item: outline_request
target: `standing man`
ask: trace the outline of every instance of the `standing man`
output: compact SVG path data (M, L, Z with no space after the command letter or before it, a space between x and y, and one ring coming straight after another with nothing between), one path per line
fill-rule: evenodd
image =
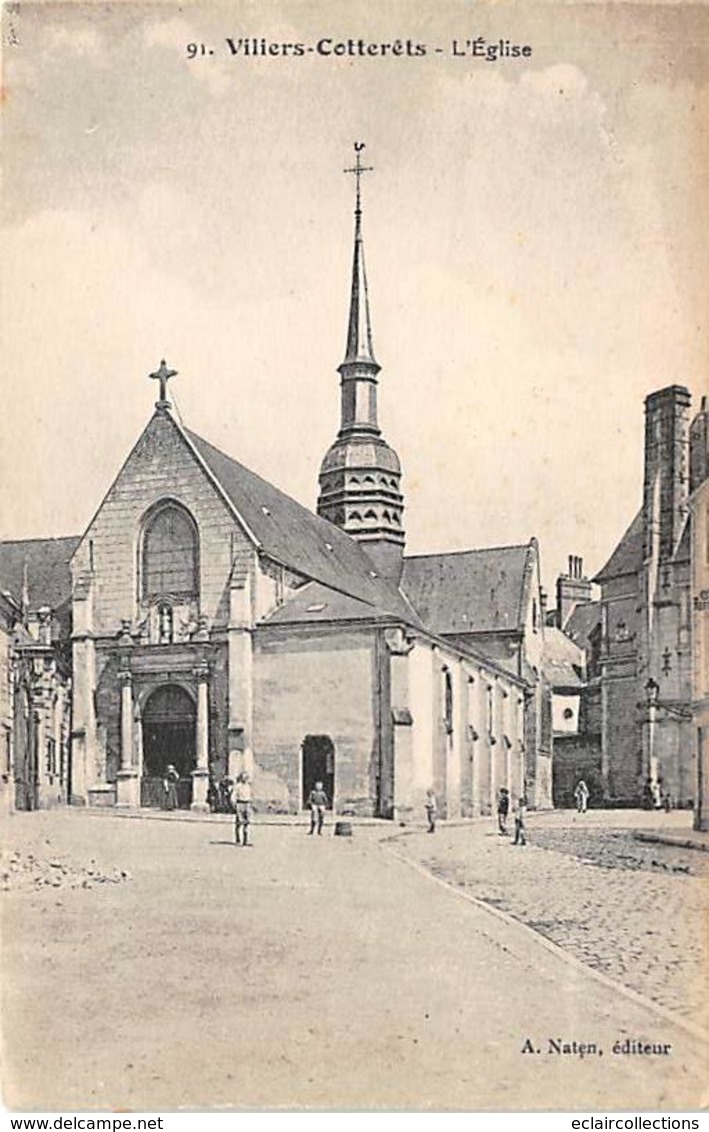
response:
M308 801L311 812L311 821L309 833L311 836L317 828L317 834L321 836L323 826L325 809L327 805L328 800L321 781L317 781L314 788L310 793Z
M526 810L526 797L520 796L514 810L515 834L513 845L526 845L526 832L525 828Z
M250 847L252 843L249 839L249 831L251 819L252 797L252 791L249 777L245 771L241 771L237 776L234 791L235 827L235 838L236 844Z
M426 790L426 798L424 806L428 823L428 828L427 832L431 833L435 833L438 812L437 801L433 788Z
M500 835L506 836L508 832L507 826L510 804L509 790L506 788L500 788L497 807L498 825L498 830Z

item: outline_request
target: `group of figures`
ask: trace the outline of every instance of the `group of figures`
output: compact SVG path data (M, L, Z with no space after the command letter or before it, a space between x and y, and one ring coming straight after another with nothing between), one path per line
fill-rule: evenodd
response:
M246 771L240 771L235 780L226 775L217 783L210 779L208 794L208 803L210 811L214 813L230 813L235 815L235 844L247 847L252 846L251 834L252 802L252 789L250 777ZM329 801L322 782L318 781L308 797L308 806L310 810L310 825L309 834L322 835L326 811ZM167 810L174 810L178 808L177 786L180 780L180 775L173 764L168 764L163 780L164 794L163 808Z
M514 826L514 845L526 845L526 827L525 823L527 806L526 796L519 796L513 808ZM506 788L500 788L497 807L498 830L501 836L508 836L508 831L507 825L511 807L510 791ZM426 793L426 799L424 805L428 826L427 833L435 833L438 816L438 805L434 790L429 788Z

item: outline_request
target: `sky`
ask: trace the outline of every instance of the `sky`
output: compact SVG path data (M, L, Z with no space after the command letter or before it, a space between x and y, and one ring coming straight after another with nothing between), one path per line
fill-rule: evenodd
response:
M590 574L602 566L641 503L644 396L674 382L690 387L696 404L708 387L709 233L708 154L709 8L689 5L424 2L341 3L337 0L197 4L55 3L5 5L3 20L3 139L2 286L4 431L0 463L1 537L16 538L81 533L152 413L157 387L147 377L164 357L177 372L169 391L185 424L310 507L315 507L319 464L339 426L338 365L344 356L353 226L352 142L365 141L364 232L382 432L403 461L407 550L419 553L538 540L548 588L570 554L581 555ZM326 55L306 48L349 41L404 44L402 55ZM226 37L305 45L304 55L231 55ZM532 54L493 61L468 53L467 40L531 45ZM206 54L187 58L189 44L204 44Z

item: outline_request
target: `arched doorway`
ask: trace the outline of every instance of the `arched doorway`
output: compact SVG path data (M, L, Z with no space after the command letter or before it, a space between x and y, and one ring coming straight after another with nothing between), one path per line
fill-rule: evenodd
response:
M309 794L314 788L316 782L321 782L328 799L328 808L333 808L335 781L335 750L334 745L330 737L326 735L307 735L304 740L302 746L302 807L307 807Z
M172 763L181 777L177 785L178 803L179 808L189 808L192 800L192 772L196 766L196 709L192 698L180 685L165 685L152 692L145 705L142 714L143 760L143 775L141 785L141 805L146 806L162 806L164 802L164 777L167 766Z

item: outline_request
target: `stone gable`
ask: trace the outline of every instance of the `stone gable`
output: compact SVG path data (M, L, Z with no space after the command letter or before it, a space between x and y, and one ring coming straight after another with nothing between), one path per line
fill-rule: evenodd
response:
M94 583L93 610L93 630L96 635L115 635L120 629L122 619L134 622L138 614L139 563L142 523L149 509L165 498L181 503L192 515L199 533L200 612L207 617L210 628L226 627L228 619L228 585L232 564L236 556L256 564L253 545L169 414L159 412L154 415L127 459L89 526L74 557L72 570L75 581L93 571Z

